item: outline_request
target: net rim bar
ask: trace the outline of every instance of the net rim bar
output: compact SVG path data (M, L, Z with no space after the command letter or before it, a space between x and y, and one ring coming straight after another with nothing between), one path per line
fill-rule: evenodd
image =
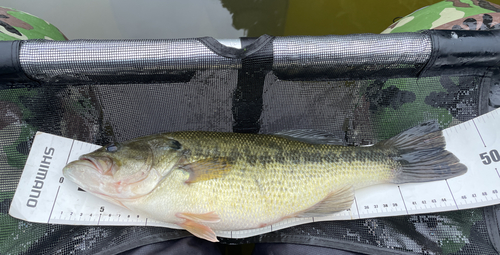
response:
M172 57L172 61L192 61L193 55L180 55L183 43L199 43L200 55L213 54L218 63L214 64L209 62L198 66L194 64L184 65L161 65L155 70L142 67L140 58L132 66L144 69L138 76L145 77L151 74L158 74L170 68L172 72L181 72L191 68L195 70L214 69L240 69L242 60L258 52L270 40L273 44L273 70L279 78L291 80L332 80L356 78L368 79L387 75L383 72L370 72L371 65L361 60L352 64L334 56L339 47L349 48L353 41L362 43L367 39L394 40L404 40L430 41L430 50L424 48L421 53L413 49L409 52L400 51L391 55L393 48L381 49L382 53L386 50L388 56L395 58L399 56L418 55L418 64L405 77L416 77L441 75L459 68L471 71L500 65L500 30L481 31L459 30L425 30L421 32L392 34L362 34L319 36L298 36L276 37L264 35L247 43L240 49L229 47L210 37L187 39L141 40L80 40L60 41L38 40L14 41L0 41L0 89L28 86L41 86L49 83L56 84L58 80L69 81L47 73L52 68L61 68L53 63L63 57L64 52L84 56L93 53L93 61L107 63L106 55L99 55L99 47L124 46L145 42L175 44L175 50L165 53L167 58ZM313 47L321 47L321 42L333 41L337 44L322 51L322 59L316 62L309 60L306 53L305 59L282 61L284 54L293 54L293 50L299 51ZM58 75L70 77L77 83L107 84L106 81L97 80L90 75L83 74L84 79L72 75L72 67L88 67L90 63L78 62L80 58L66 58L68 68L61 73L58 69ZM115 62L114 70L107 70L101 75L107 76L118 75L129 72L136 72L124 68ZM54 52L40 51L41 47L60 47ZM328 75L335 68L340 69L346 66L350 67L344 72L339 72ZM352 77L352 70L356 70L362 77ZM281 42L292 51L280 50ZM74 51L75 45L81 49L77 52ZM36 67L28 69L28 64ZM40 70L37 65L45 65ZM90 67L89 72L97 72ZM116 49L109 48L104 50L112 51Z

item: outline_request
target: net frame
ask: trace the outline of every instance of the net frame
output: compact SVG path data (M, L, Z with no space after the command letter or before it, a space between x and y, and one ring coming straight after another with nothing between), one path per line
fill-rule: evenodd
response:
M461 69L461 75L483 76L476 112L481 115L489 110L486 103L490 80L500 61L499 31L470 31L430 30L417 33L408 33L381 35L370 34L314 37L310 36L294 37L281 37L261 36L239 49L226 47L213 38L180 39L172 40L80 40L60 42L33 40L26 41L0 42L0 89L54 87L72 84L79 86L125 84L132 86L143 86L167 82L180 83L192 80L196 71L219 70L223 69L236 74L237 79L232 98L232 115L234 123L228 131L257 133L263 129L259 121L262 114L262 96L266 86L266 78L271 72L278 80L291 81L341 81L355 79L421 78L456 74L456 69ZM369 253L377 252L404 253L379 247L337 240L335 244L326 239L317 238L306 243L310 244ZM498 227L498 206L484 208L485 223L491 244L497 251L499 246ZM227 239L225 243L260 242L280 242L305 243L298 237L282 231L239 241ZM149 234L147 243L187 235L161 231ZM122 245L103 247L103 252L124 250ZM134 245L144 244L143 239Z

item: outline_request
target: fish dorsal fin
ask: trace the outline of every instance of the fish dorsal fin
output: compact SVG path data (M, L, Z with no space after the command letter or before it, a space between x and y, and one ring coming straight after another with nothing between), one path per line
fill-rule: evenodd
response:
M189 173L189 178L184 182L191 183L209 180L219 178L225 175L230 171L232 166L231 162L228 158L222 157L215 158L209 158L200 160L180 166L180 167Z
M316 204L302 212L295 217L320 217L330 215L336 212L342 211L348 209L350 209L354 200L354 190L353 186L345 186L331 192L322 200Z
M311 129L293 129L295 130L290 130L273 133L273 135L283 137L288 139L302 142L312 144L317 144L340 145L345 145L344 139L337 137L334 135L324 131Z

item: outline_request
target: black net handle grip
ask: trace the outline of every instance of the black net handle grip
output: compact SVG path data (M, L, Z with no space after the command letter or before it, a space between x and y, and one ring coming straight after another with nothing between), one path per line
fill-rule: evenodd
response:
M479 31L467 30L428 30L423 32L430 36L432 44L432 52L430 60L422 72L423 76L436 76L451 73L456 73L456 69L460 69L464 72L483 72L488 68L498 68L500 65L500 30Z
M22 69L20 63L20 48L23 41L0 41L0 90L3 89L23 87L30 86L36 86L39 84L34 81L28 78Z

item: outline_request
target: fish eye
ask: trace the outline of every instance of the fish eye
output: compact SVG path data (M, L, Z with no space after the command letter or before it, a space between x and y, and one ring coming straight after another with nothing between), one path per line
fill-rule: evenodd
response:
M116 152L118 150L118 146L115 145L115 144L111 144L107 146L106 149L107 152Z

